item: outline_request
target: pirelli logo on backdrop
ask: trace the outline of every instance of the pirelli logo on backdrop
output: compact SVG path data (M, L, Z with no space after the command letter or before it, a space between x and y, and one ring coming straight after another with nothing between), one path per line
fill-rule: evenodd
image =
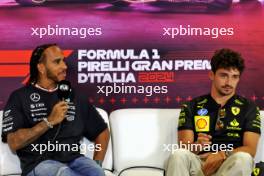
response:
M23 79L21 83L25 84L29 77L29 64L32 51L33 50L0 50L0 78L23 78ZM64 50L64 54L66 58L72 53L72 50Z

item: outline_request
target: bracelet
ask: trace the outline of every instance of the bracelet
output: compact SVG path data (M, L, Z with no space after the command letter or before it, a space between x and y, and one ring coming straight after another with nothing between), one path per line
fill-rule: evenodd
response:
M53 125L49 122L47 118L43 118L43 120L49 128L53 128Z

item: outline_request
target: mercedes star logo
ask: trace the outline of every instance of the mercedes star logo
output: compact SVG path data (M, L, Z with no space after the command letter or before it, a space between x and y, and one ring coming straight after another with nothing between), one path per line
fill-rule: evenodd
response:
M40 95L37 93L33 93L30 95L30 99L34 102L38 102L40 99Z

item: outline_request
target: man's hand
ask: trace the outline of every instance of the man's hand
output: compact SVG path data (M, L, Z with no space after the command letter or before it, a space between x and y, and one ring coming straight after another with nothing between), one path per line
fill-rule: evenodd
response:
M192 130L188 129L186 130L182 130L178 131L178 136L179 142L180 142L187 145L191 143L192 144L199 145L195 147L191 147L189 150L195 154L197 154L202 151L205 145L211 145L212 141L211 143L212 136L204 133L198 133L198 136L196 141L194 141L194 132Z
M199 154L200 159L204 161L207 159L210 154L212 154L212 152L206 152L208 153Z
M212 136L204 133L198 133L197 143L196 141L197 144L202 144L204 147L205 143L206 145L209 144L209 145L213 142L209 141L212 139Z
M212 153L208 155L206 160L202 167L202 170L205 176L210 176L215 173L220 166L221 166L224 161L226 157L225 158L225 153L221 151L222 152Z
M48 118L48 120L52 125L56 125L62 122L65 118L65 116L69 107L67 103L68 102L62 101L61 101L54 105L54 106L51 113L50 114Z
M197 142L196 140L195 144L201 145L201 148L199 148L200 150L196 152L199 153L201 151L202 151L202 150L204 147L212 144L211 140L212 138L212 136L204 133L198 133Z

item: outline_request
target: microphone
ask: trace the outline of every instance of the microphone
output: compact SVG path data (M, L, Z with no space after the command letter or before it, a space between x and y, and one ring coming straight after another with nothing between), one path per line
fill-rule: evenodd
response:
M63 101L67 101L67 99L69 99L71 91L71 84L70 82L66 80L63 80L59 82L58 85L58 98Z

